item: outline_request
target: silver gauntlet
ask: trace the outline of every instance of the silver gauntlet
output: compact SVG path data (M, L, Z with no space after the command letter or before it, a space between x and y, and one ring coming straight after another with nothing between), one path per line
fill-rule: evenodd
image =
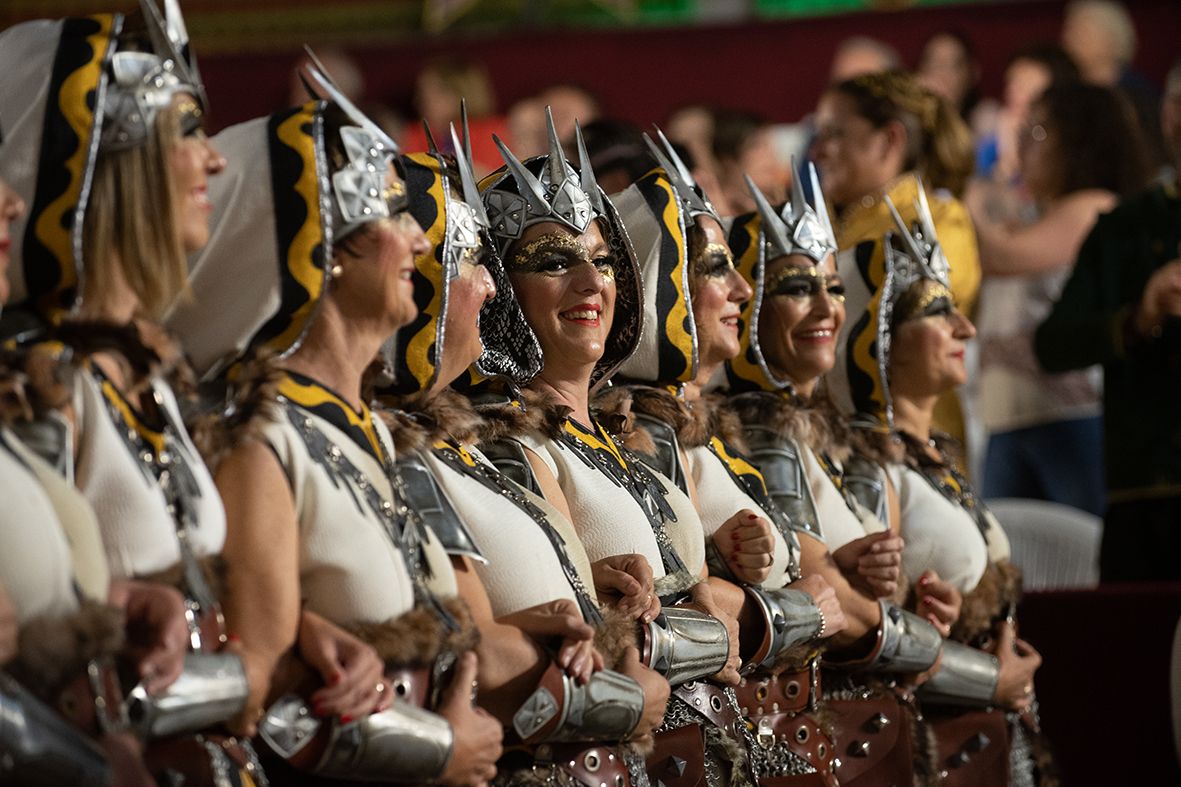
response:
M102 754L91 742L48 707L35 698L8 675L0 672L0 783L27 785L31 787L55 787L66 784L82 787L101 787L107 784L110 776L109 768Z
M543 675L539 686L514 715L513 728L524 742L537 743L544 741L613 741L625 739L639 723L644 708L644 694L639 684L627 676L608 670L597 671L586 684L581 685L552 662Z
M919 689L919 695L923 703L980 706L992 705L999 678L999 664L996 656L960 643L948 641L944 643L939 670Z
M446 719L407 702L397 702L388 710L368 715L347 725L317 719L302 697L289 693L270 707L259 724L259 734L269 747L285 759L317 775L363 782L368 781L423 783L437 779L444 771L450 759L454 741L453 731ZM303 751L321 747L322 753Z
M762 614L766 632L763 642L756 653L743 666L743 673L749 673L760 667L774 663L777 657L789 649L816 639L822 634L824 623L821 613L810 595L802 591L786 588L767 590L756 587L745 587L746 593L757 605Z
M678 607L667 607L644 629L643 660L646 665L666 678L673 686L712 675L724 668L729 657L729 637L725 624L711 616L695 610Z
M236 654L191 652L186 654L184 670L178 679L159 695L149 695L141 684L133 689L128 699L128 715L133 727L141 737L149 739L199 731L224 721L236 714L244 707L248 693L248 686L241 659Z
M944 642L943 638L932 624L916 615L879 599L882 611L878 646L867 668L873 670L890 673L917 673L927 671L936 661Z

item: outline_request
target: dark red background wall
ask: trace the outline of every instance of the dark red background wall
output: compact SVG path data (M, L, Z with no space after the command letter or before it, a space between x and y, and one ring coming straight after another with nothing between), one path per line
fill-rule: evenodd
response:
M367 73L368 97L409 112L414 77L421 65L437 55L457 53L485 62L493 78L502 107L560 80L580 83L600 96L606 113L644 124L664 119L670 110L687 103L703 102L758 111L776 121L793 122L812 110L825 83L832 54L839 40L854 34L872 35L893 44L912 65L926 36L948 27L965 31L974 42L983 65L985 94L998 95L1005 60L1013 50L1027 43L1058 40L1065 0L1027 0L1022 1L709 27L510 32L492 36L424 39L353 51ZM202 68L210 91L215 128L244 120L284 106L296 52L274 54L203 57ZM1173 59L1181 56L1181 0L1124 0L1134 16L1141 44L1135 67L1159 84Z

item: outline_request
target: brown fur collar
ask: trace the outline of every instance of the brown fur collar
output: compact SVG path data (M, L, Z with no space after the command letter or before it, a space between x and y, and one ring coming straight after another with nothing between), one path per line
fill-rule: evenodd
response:
M225 578L226 570L224 557L220 554L203 556L197 559L202 574L214 599L220 599L224 597ZM169 568L137 578L146 582L162 584L176 588L185 594L186 586L183 563L178 562Z
M566 419L571 411L569 407L558 403L553 395L525 389L516 396L519 407L501 396L489 401L476 400L475 407L483 421L480 425L479 442L495 442L502 439L518 437L539 431L549 437L556 437L561 434Z
M594 407L603 424L614 434L618 434L629 449L644 453L652 453L651 441L635 424L634 413L643 413L670 425L675 431L681 446L687 450L705 445L716 435L740 450L745 446L740 423L734 413L723 405L723 399L715 395L703 396L692 404L664 388L644 385L616 385L605 389L595 400Z
M261 353L241 363L231 374L232 380L215 398L221 399L222 406L212 408L195 419L190 427L190 434L210 469L214 470L229 451L251 439L261 439L262 428L277 417L278 389L283 373L275 354Z
M359 622L346 626L349 631L376 649L377 653L389 666L428 666L443 652L462 653L475 648L479 641L479 633L464 602L456 597L442 602L444 606L460 624L457 632L449 632L433 611L420 608L413 609L396 618L380 623Z
M467 398L449 389L444 390L430 398L423 392L401 397L378 396L378 401L382 406L374 410L375 415L381 418L390 430L393 439L395 451L399 453L423 450L441 439L449 439L464 443L474 442L480 432L482 417Z
M37 344L31 346L0 350L0 424L14 424L39 419L53 411L60 410L68 406L72 395L72 379L69 361L71 354L51 344Z
M904 462L905 457L905 447L897 435L893 433L883 432L867 428L849 428L849 442L852 453L882 466Z
M69 615L40 617L25 623L20 629L18 657L7 667L14 677L41 697L52 702L69 681L84 673L86 663L93 659L117 654L124 646L124 616L121 610L99 602L85 601L77 611Z
M767 427L784 438L794 440L838 461L843 461L849 454L849 430L846 421L819 391L807 403L798 397L777 393L757 391L730 396L728 403L744 425Z
M990 564L975 588L964 595L960 616L951 631L951 638L959 642L970 643L976 638L991 634L994 624L1010 605L1016 605L1020 597L1021 579L1019 569L1007 560L1001 560Z

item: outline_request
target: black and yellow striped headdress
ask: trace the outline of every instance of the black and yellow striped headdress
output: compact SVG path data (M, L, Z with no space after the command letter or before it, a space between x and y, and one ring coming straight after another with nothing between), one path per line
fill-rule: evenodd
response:
M404 157L403 166L411 213L422 227L430 243L430 251L415 258L414 296L419 313L414 321L400 329L393 341L397 351L392 353L393 383L388 387L392 393L407 394L428 390L436 381L439 367L446 348L446 324L450 284L460 272L460 263L467 256L473 264L482 258L488 224L472 169L465 112L464 139L462 145L452 126L451 135L455 157L451 162L440 153L428 129L429 153L414 153Z
M889 387L888 370L892 331L898 320L906 318L898 310L915 285L927 281L935 282L949 298L949 265L938 241L925 192L920 182L915 206L918 222L909 227L887 195L885 199L894 220L894 228L881 239L866 241L838 255L837 266L846 290L846 319L837 341L836 365L826 378L829 394L835 404L857 426L884 431L893 429L893 407Z

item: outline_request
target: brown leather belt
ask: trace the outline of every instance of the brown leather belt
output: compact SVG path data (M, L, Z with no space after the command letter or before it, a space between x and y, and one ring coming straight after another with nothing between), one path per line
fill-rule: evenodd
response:
M981 785L1001 785L1008 784L1010 735L1006 713L1001 710L971 710L958 713L948 713L941 710L924 709L924 718L935 736L938 755L938 766L943 777L942 784L951 787L965 787Z
M853 785L911 784L914 779L914 748L908 711L895 696L887 694L861 698L827 700L825 706L832 716L834 733L840 765L837 772L842 786Z
M821 692L819 668L814 660L803 669L745 678L735 690L742 713L751 727L756 745L769 749L780 744L815 768L818 773L801 776L761 778L763 784L789 785L820 784L836 787L837 782L833 774L835 750L833 742L808 713L816 708Z
M59 711L67 720L91 736L98 737L107 732L118 731L126 727L127 722L123 691L114 657L104 656L92 660L86 664L84 671L66 684L59 693L56 704Z
M734 690L743 715L752 718L757 716L783 713L792 714L799 713L814 707L821 691L819 670L811 666L795 671L787 671L771 676L744 678Z

